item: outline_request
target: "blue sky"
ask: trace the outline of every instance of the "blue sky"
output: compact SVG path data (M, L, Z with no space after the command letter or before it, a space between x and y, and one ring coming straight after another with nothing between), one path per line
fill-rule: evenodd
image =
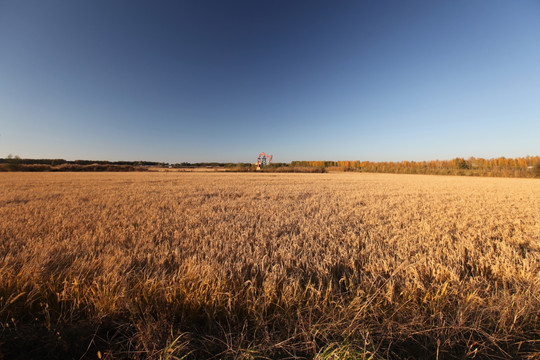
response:
M11 153L27 158L48 158L122 160L253 162L261 151L274 154L275 161L308 160L360 160L383 161L449 159L456 157L513 157L540 154L540 2L536 1L252 1L78 1L4 0L0 2L0 157Z

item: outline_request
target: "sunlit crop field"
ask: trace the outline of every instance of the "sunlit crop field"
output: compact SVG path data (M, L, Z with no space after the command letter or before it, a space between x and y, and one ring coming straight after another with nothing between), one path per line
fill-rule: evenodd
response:
M534 358L540 356L540 180L530 179L477 178L383 174L141 173L0 173L0 358L235 358L304 358L331 359L354 358Z

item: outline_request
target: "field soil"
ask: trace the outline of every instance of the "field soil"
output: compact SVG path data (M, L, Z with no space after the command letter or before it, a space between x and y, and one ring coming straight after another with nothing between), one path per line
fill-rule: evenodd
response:
M540 358L540 180L528 179L481 178L353 173L310 174L148 172L140 173L0 173L0 359L148 359L244 359L267 358L312 359L485 359Z

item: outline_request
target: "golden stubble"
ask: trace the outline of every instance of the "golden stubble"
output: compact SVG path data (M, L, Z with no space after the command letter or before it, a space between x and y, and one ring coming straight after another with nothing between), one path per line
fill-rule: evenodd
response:
M97 320L110 317L143 319L148 313L167 318L171 324L229 324L228 334L236 332L261 341L254 347L268 351L277 347L298 347L307 354L318 355L323 341L361 341L374 352L389 343L426 336L438 339L437 351L461 343L470 354L497 348L502 344L526 343L540 334L540 181L532 179L508 179L376 174L250 174L168 173L0 173L0 314L2 320L54 314L58 322L84 318ZM184 328L193 333L200 330L195 325ZM145 336L143 327L139 325L139 338ZM146 350L149 341L138 339Z

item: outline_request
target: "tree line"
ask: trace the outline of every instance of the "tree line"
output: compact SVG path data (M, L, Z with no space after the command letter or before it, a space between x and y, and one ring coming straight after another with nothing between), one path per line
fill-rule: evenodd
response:
M540 156L525 156L527 157L509 158L502 157L489 159L471 157L467 159L461 158L456 158L449 160L415 161L383 162L362 161L358 160L352 161L292 161L290 166L313 167L319 167L324 168L330 171L356 171L390 173L427 174L456 175L495 176L514 177L540 177Z
M415 174L459 175L482 176L515 177L540 177L540 156L525 156L527 157L509 158L502 157L488 159L471 157L467 159L458 157L450 160L378 162L356 160L346 161L293 161L289 163L272 163L262 169L262 172L313 172L348 171L386 173ZM230 171L246 172L256 170L255 165L250 163L236 163L204 162L192 163L186 162L171 164L162 162L142 161L115 161L93 160L80 160L68 161L64 159L24 159L11 155L6 158L0 158L0 171L136 171L145 170L150 167L191 168L207 167L212 168L224 168Z
M18 156L14 156L10 154L7 158L0 158L0 171L21 171L36 172L51 171L55 172L60 171L144 171L150 166L158 166L164 164L159 162L137 161L115 161L93 160L80 160L68 161L64 159L23 159Z

